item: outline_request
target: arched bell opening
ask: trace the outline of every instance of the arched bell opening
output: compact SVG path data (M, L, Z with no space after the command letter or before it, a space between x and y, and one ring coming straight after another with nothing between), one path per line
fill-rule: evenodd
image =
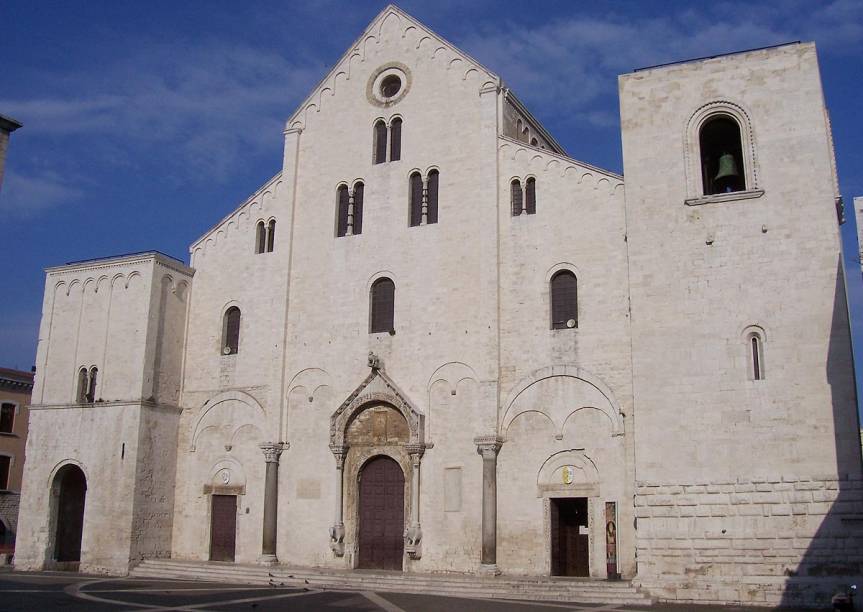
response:
M699 136L704 194L709 195L742 191L746 189L740 126L734 119L726 115L719 115L706 121L701 128Z
M87 485L83 471L76 465L68 464L58 470L52 482L53 522L55 526L53 552L51 557L59 569L77 570L81 559L82 542Z

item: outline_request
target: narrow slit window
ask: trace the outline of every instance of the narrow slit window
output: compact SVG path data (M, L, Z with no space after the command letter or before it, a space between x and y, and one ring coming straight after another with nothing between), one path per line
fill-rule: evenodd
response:
M345 185L340 185L337 190L337 237L342 237L346 235L348 222L349 196L348 187Z
M374 125L374 144L373 163L377 164L386 162L387 144L387 128L385 122L382 120L378 120Z
M266 252L272 252L274 247L275 232L276 226L276 221L271 219L267 227Z
M388 278L380 278L374 282L371 288L370 303L370 333L382 333L387 332L394 333L394 292L395 288L392 280Z
M433 224L438 222L438 204L439 182L439 174L438 170L432 170L428 173L427 182L427 224Z
M577 280L575 274L567 270L563 270L556 273L550 280L552 329L560 329L577 328L578 324L577 307Z
M97 380L98 370L95 366L90 369L88 380L87 402L94 403L96 398Z
M400 160L401 152L402 119L397 117L392 120L390 127L390 161L396 161Z
M532 177L527 179L525 189L525 210L526 214L536 214L536 183L535 178Z
M257 224L256 239L256 254L264 253L266 242L266 229L265 225L263 221L259 221Z
M522 189L520 180L516 179L511 182L511 196L512 216L519 216L522 212L523 205L522 204Z
M226 355L238 354L241 317L241 312L238 307L232 306L224 313L222 353Z
M709 195L741 191L746 190L740 128L737 121L728 116L722 115L707 121L700 130L699 138L704 194Z
M353 226L352 231L354 235L360 234L362 233L363 211L364 185L361 181L355 184L353 194Z
M751 375L753 380L764 380L763 355L763 344L759 336L755 334L753 334L750 339Z
M410 177L409 183L410 191L410 199L409 203L410 213L410 226L412 227L421 225L422 207L423 185L422 177L419 172L414 172Z

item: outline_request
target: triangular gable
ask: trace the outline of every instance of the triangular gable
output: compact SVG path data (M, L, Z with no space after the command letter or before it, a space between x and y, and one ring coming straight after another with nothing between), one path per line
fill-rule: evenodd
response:
M353 418L370 404L382 402L391 405L401 413L407 422L410 433L409 444L424 444L425 440L424 423L425 417L381 368L376 357L369 355L370 373L364 380L345 400L331 416L330 439L331 448L344 448L346 430Z
M478 71L483 77L483 88L489 83L499 86L501 79L473 58L444 39L413 17L392 4L382 10L370 23L357 40L353 43L329 72L317 85L286 122L288 128L305 128L305 117L308 112L320 110L323 97L335 95L339 78L349 80L356 64L365 61L369 46L381 42L384 26L389 27L394 19L403 39L410 34L416 38L416 49L426 49L430 57L435 57L442 52L450 55L450 65L461 60L465 76L472 71Z

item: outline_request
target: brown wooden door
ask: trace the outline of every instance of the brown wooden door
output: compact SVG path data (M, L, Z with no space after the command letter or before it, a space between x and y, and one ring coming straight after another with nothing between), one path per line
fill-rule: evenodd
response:
M393 459L381 456L368 461L360 473L359 490L359 557L358 564L360 568L394 570L402 570L404 521L404 475L399 465Z
M235 558L236 524L237 510L237 498L233 495L212 495L210 560L217 561L226 561L233 562Z
M581 531L586 531L588 523L587 516L587 498L562 498L551 500L552 571L552 575L585 577L589 576L589 536Z

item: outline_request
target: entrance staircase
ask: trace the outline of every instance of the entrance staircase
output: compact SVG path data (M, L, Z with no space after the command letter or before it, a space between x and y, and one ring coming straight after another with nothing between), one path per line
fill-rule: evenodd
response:
M456 574L419 574L361 570L354 571L311 568L268 567L253 565L161 559L144 560L129 573L131 577L212 581L224 584L249 584L291 588L306 588L314 590L391 592L440 595L449 597L613 604L651 605L652 599L637 590L629 581L611 581L549 577L518 577L502 576L492 577Z

